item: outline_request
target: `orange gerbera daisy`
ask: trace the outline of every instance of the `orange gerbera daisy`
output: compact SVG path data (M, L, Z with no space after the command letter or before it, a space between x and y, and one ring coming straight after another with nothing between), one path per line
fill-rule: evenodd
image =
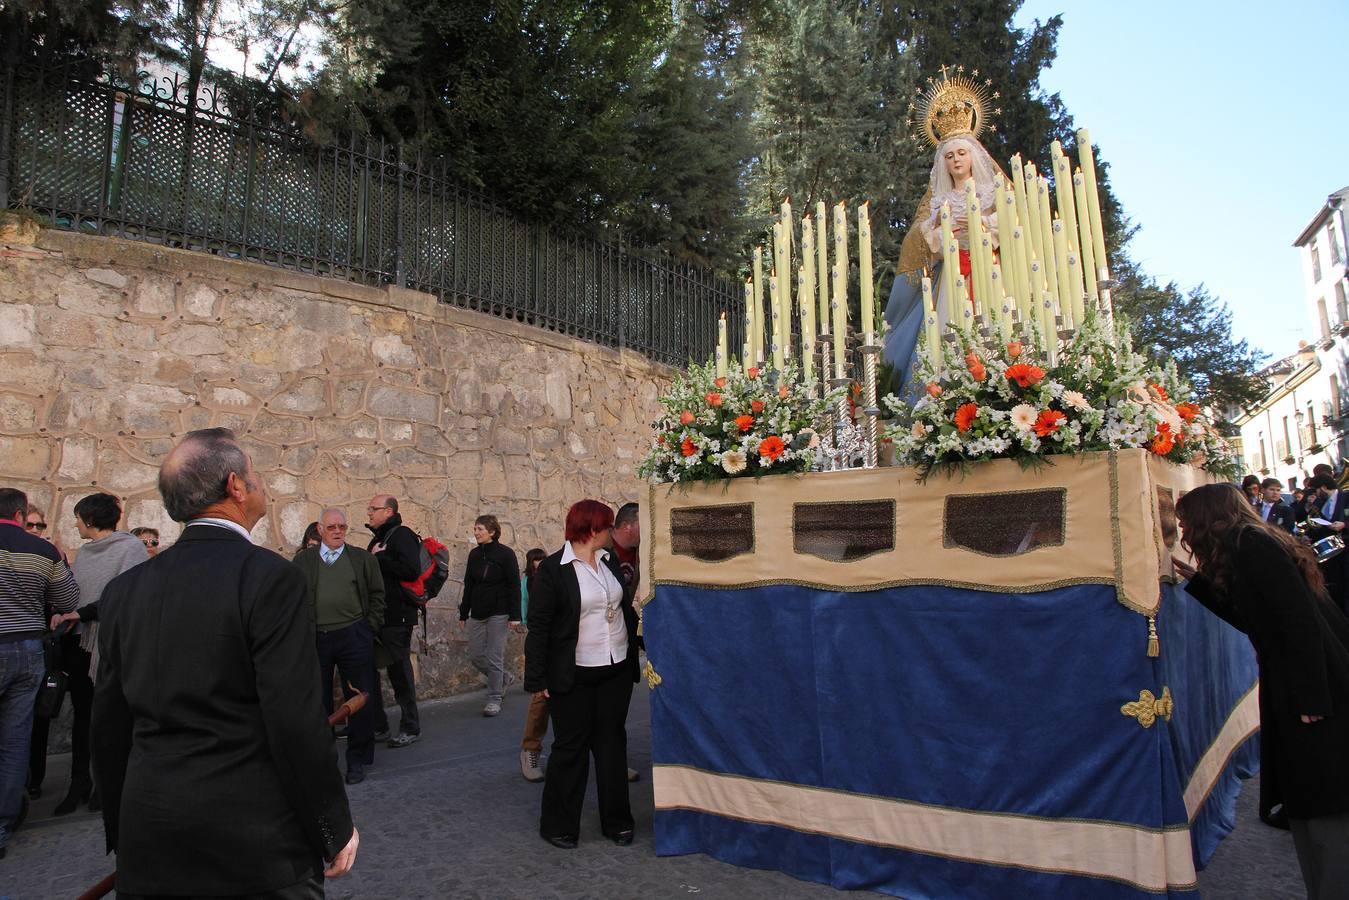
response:
M1006 376L1009 381L1013 381L1023 389L1032 386L1042 380L1045 374L1040 367L1021 363L1010 366L1006 371Z
M760 400L752 400L750 405L753 413L761 413L765 407L765 403Z
M1174 448L1174 442L1169 423L1161 423L1158 427L1158 431L1151 441L1149 449L1154 453L1161 456L1167 455Z
M681 448L682 454L686 457L693 456L698 453L698 449L691 439L685 438L681 444Z
M705 400L709 406L716 407L720 407L722 403L722 395L717 392L708 392L705 396Z
M1180 417L1187 421L1191 421L1197 417L1200 411L1199 407L1195 403L1179 403L1175 408Z
M759 443L759 455L771 461L775 461L785 451L785 447L784 443L780 437L774 435L766 438Z
M959 431L964 432L968 431L977 415L978 406L973 402L962 404L957 410L954 417L954 421Z
M738 428L742 433L747 432L753 427L754 419L752 415L740 415L734 421Z
M1061 424L1067 420L1065 414L1057 410L1047 409L1039 413L1033 428L1038 436L1045 437L1057 431Z

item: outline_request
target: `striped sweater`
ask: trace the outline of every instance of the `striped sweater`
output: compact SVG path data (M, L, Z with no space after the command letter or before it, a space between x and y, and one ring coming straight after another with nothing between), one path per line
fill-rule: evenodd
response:
M22 527L9 522L0 522L0 641L22 635L37 637L46 632L48 615L73 611L79 601L79 589L70 570L54 545L27 533Z

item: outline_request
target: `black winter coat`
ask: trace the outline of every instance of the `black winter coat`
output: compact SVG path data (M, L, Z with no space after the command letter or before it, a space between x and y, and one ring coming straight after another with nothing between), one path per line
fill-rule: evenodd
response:
M402 524L401 516L395 512L384 524L374 531L374 536L367 548L373 554L377 545L383 544L385 549L375 554L385 586L385 626L416 626L418 618L418 608L408 597L400 582L416 580L421 574L421 543L416 533Z
M519 565L514 551L494 539L485 544L478 544L470 551L466 564L461 602L459 606L459 619L464 620L470 617L480 620L499 615L508 615L511 622L519 622L521 618L520 602L521 598Z
M1221 594L1201 572L1191 579L1185 589L1218 616L1249 636L1256 652L1260 676L1262 791L1270 806L1282 802L1288 817L1304 819L1349 812L1349 621L1336 605L1311 593L1291 557L1260 527L1249 527L1239 537L1236 571L1228 588ZM1323 720L1308 724L1301 721L1301 715L1323 716Z

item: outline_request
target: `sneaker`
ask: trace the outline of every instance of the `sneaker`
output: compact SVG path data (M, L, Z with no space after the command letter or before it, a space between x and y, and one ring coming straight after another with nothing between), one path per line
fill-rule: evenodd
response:
M483 709L482 714L486 717L493 717L498 715L501 711L501 703L497 700L489 700Z
M387 740L387 746L392 749L396 749L408 746L416 742L419 738L419 734L401 733Z
M375 741L387 741L390 737L390 732L387 726L386 727L376 730L373 736Z
M334 735L335 739L340 740L348 739L349 735L349 726L345 724L337 725L334 731Z
M530 782L538 782L543 780L545 776L539 765L539 752L522 750L520 754L520 764L523 777Z

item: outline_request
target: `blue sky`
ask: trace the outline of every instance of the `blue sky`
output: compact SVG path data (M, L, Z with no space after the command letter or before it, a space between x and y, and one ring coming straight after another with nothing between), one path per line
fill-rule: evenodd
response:
M1233 334L1278 357L1313 335L1298 255L1291 244L1332 192L1349 184L1349 56L1349 4L1317 1L1284 4L1184 0L1107 3L1096 0L1028 0L1017 15L1018 26L1063 14L1056 62L1040 79L1045 90L1060 93L1077 126L1087 128L1110 164L1115 192L1140 231L1131 246L1132 255L1156 278L1189 288L1202 282L1233 309Z

